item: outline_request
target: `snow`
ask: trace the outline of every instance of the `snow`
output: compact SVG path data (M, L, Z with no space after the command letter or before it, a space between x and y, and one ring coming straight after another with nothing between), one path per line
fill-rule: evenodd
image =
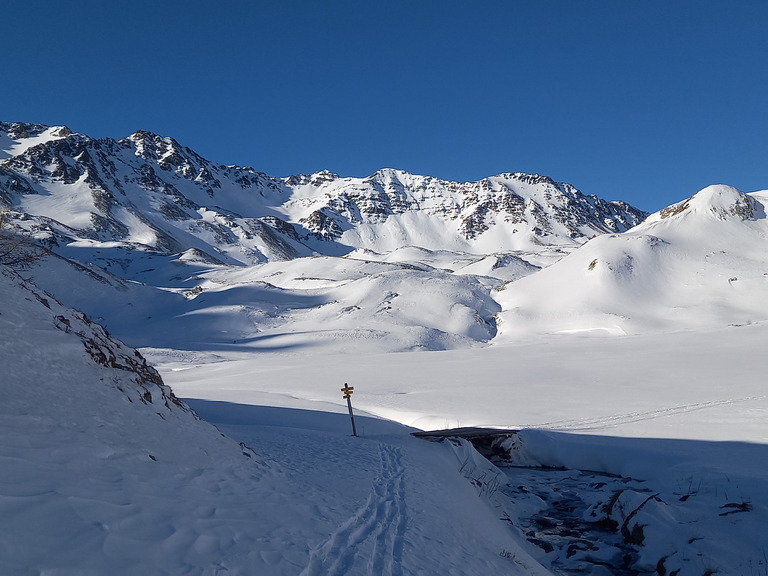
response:
M170 139L155 138L156 151L136 133L121 157L126 166L142 154L182 158L173 170L195 174L197 179L173 178L181 194L199 205L176 205L187 216L175 221L155 214L168 197L152 189L136 200L143 212L120 207L114 212L128 227L126 238L64 238L53 254L25 274L52 297L3 268L0 277L0 395L0 572L12 574L538 574L571 573L766 574L768 509L768 400L763 375L768 333L767 193L714 186L656 214L631 231L560 244L564 228L547 247L524 235L505 245L511 223L505 221L474 243L458 238L455 227L425 216L449 205L453 184L385 169L366 179L342 179L322 172L305 178L336 194L419 183L407 198L424 208L377 223L375 213L345 233L345 257L312 255L305 245L300 258L273 259L265 241L246 237L247 220L232 213L258 208L297 218L326 204L310 184L275 184L267 198L229 183L215 193L222 207L211 206L201 182L202 160ZM46 195L24 195L18 207L78 227L91 217L90 187L44 182ZM430 442L412 437L410 432L468 426L510 429L486 460L465 440ZM125 343L138 347L172 388L203 420L172 400L169 390L149 373L118 368L123 361L140 362L131 349L109 338L97 325L55 301L54 297L87 313ZM511 174L488 179L491 195L510 187L545 202L546 191ZM360 437L353 437L340 387L351 384ZM185 248L180 254L154 251L165 233ZM564 534L557 523L578 525L579 539ZM615 530L594 536L596 519ZM127 183L132 172L118 168L118 178ZM227 243L239 233L251 243ZM633 565L618 570L624 555ZM239 170L208 164L210 170Z
M72 315L49 298L47 308L4 271L0 284L3 301L1 354L4 362L0 491L2 548L0 567L7 574L134 574L138 572L161 574L269 574L396 573L486 571L524 572L497 552L515 543L487 505L476 506L471 486L455 473L454 457L445 447L417 440L398 424L358 415L365 437L351 438L346 418L330 412L189 401L193 407L238 441L231 440L182 409L138 401L129 374L93 364L85 356L76 332L85 330ZM70 316L74 328L69 332L54 328L52 314Z
M25 211L54 219L67 226L74 227L85 227L91 225L91 216L93 207L92 192L89 186L85 182L85 177L81 177L75 184L65 186L52 183L49 188L50 194L26 195L20 203L20 208Z
M709 569L742 574L761 569L766 541L762 526L768 519L768 470L768 401L762 376L762 352L768 344L768 325L754 325L720 330L618 338L562 336L533 343L503 344L486 348L417 353L313 356L311 348L299 353L261 353L251 359L230 360L218 350L216 363L207 363L201 358L177 362L160 351L147 351L161 367L165 380L181 394L204 403L230 402L281 407L287 410L333 410L343 422L345 409L338 390L345 383L355 386L353 401L357 410L426 430L478 425L521 429L513 456L517 465L561 467L623 477L597 493L588 488L598 482L592 477L577 486L585 508L599 511L612 495L623 491L615 516L619 521L653 493L661 500L637 516L647 535L636 564L652 571L663 556L669 571L680 568L683 574L699 574ZM515 495L517 505L510 508L509 500L494 492L490 500L524 527L527 516L545 506ZM514 487L523 481L531 492L562 481L551 475L530 479L512 469L504 469ZM529 553L545 565L559 561L528 544L522 532L517 547L504 550ZM368 437L370 421L363 421L362 436Z
M63 126L56 126L52 127L47 127L38 134L30 136L26 138L14 139L9 136L5 131L0 130L0 161L4 160L23 153L31 147L64 137L70 134Z
M311 349L298 353L262 351L252 357L217 352L219 363L177 362L163 350L144 350L162 368L164 379L185 396L232 401L239 398L254 404L281 402L286 407L301 407L299 399L331 403L339 402L335 383L357 385L356 405L362 409L422 429L482 426L505 428L531 428L649 438L669 438L768 442L768 428L762 421L768 402L759 374L760 350L768 344L768 331L764 324L716 331L616 338L567 336L530 343L499 345L478 349L388 354L314 355ZM266 383L280 383L278 390ZM289 391L285 399L280 391Z
M629 334L753 323L768 320L768 261L766 257L768 229L764 205L767 199L765 193L742 194L731 187L709 187L677 206L687 206L678 212L674 206L649 217L647 221L623 234L598 236L572 254L540 272L503 287L495 296L504 309L499 318L502 338L518 339L534 333L568 333L600 330L617 334Z

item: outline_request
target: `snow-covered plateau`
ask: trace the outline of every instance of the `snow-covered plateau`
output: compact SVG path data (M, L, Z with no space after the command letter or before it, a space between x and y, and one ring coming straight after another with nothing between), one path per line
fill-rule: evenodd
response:
M726 185L711 186L650 216L624 203L605 201L543 176L509 173L463 184L386 169L365 178L344 178L328 172L277 179L249 168L211 163L172 139L140 131L123 140L89 138L63 127L0 122L0 261L36 242L48 249L41 259L0 267L0 574L32 576L124 574L265 575L419 574L768 575L768 396L763 375L768 338L768 192L744 193ZM357 438L340 388L352 385Z

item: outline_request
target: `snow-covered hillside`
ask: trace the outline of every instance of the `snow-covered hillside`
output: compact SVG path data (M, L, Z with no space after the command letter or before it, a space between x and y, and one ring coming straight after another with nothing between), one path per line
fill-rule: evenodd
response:
M0 360L4 366L0 482L0 571L15 574L492 574L766 574L768 404L761 364L768 338L768 194L714 185L649 217L621 203L603 201L541 176L505 174L470 183L448 182L387 169L365 178L343 178L328 172L283 178L207 161L174 140L139 131L124 140L94 139L59 128L28 124L0 124L0 204L5 234L24 231L53 250L24 272L29 283L3 267L0 279ZM481 457L465 440L431 443L410 437L408 426L429 430L462 426L510 427L520 431L484 448L500 469ZM339 388L354 385L360 438L351 438ZM195 417L159 379L157 374L222 433ZM157 371L100 326L143 353Z
M766 568L762 527L768 519L766 462L766 396L756 372L768 332L760 325L719 334L624 340L599 353L588 339L575 339L548 347L512 346L428 354L340 356L300 364L277 352L201 365L201 357L165 356L164 373L197 411L227 434L226 438L179 403L143 359L88 320L3 268L0 277L0 360L3 366L0 449L0 569L6 574L266 574L606 574L652 573L659 568L684 576L711 573L758 574ZM493 451L520 467L492 466L464 441L433 443L413 438L403 426L359 413L360 406L407 421L418 411L445 425L476 422L521 423L534 424ZM342 377L354 384L359 438L352 437L338 388ZM724 372L733 380L727 391L716 385ZM569 467L566 471L536 469L541 465ZM603 355L600 372L589 369ZM703 439L732 437L728 444ZM563 434L568 431L592 432L591 436ZM571 386L557 377L567 373Z
M195 566L206 566L214 560L219 538L227 538L220 528L203 526L212 516L205 508L213 489L222 497L211 509L235 521L254 487L244 488L243 481L261 476L259 466L234 442L221 437L213 427L199 419L173 396L139 354L109 337L99 326L29 285L5 268L0 266L1 325L0 356L3 365L0 456L0 493L2 548L0 571L7 574L81 573L163 573ZM169 552L178 544L187 549L185 559ZM243 531L234 525L224 529L230 539ZM208 549L194 547L194 542L208 542Z
M366 438L351 438L348 419L315 406L314 412L225 405L202 407L230 428L235 441L200 419L175 397L139 354L111 338L97 325L0 267L0 360L3 370L0 386L0 572L7 575L72 574L318 575L323 574L445 574L467 569L474 573L547 574L526 552L459 472L460 465L451 449L412 438L403 426L357 415ZM516 552L515 560L501 555L503 550Z
M505 285L495 296L504 311L500 314L502 338L519 338L535 333L564 333L585 332L615 334L632 334L748 324L768 320L768 220L766 214L767 192L743 193L731 187L718 185L706 188L689 199L653 214L642 224L623 234L599 236L545 270L516 282Z

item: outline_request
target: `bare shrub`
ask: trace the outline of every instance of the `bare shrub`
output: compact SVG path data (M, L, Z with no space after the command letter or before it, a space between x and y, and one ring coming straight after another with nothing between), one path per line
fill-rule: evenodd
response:
M22 270L28 268L47 253L47 249L34 240L28 233L13 226L9 212L0 210L0 264L7 266L15 270Z

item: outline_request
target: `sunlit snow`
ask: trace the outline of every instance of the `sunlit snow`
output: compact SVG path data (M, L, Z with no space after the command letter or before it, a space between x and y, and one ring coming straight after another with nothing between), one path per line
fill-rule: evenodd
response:
M137 131L125 144L103 142L122 187L105 192L82 177L66 185L51 172L27 189L10 179L27 177L34 144L52 141L54 130L37 126L37 135L0 140L6 159L24 158L0 177L14 225L49 243L54 252L20 275L0 267L0 394L0 572L11 574L610 574L766 574L768 510L768 394L762 374L768 338L768 194L711 186L625 232L576 234L556 219L550 235L535 235L491 207L474 236L458 236L459 185L388 169L357 180L324 172L278 180L248 170L211 164L171 139ZM491 203L511 189L547 206L547 194L576 199L574 189L532 175L499 175L470 189ZM300 220L328 203L347 218L338 240L298 234ZM423 440L410 432L479 426L497 430L495 440ZM339 388L350 384L359 437L352 437L347 405ZM137 347L162 376L163 384L128 346ZM166 384L204 419L176 402ZM214 172L225 184L207 190Z

